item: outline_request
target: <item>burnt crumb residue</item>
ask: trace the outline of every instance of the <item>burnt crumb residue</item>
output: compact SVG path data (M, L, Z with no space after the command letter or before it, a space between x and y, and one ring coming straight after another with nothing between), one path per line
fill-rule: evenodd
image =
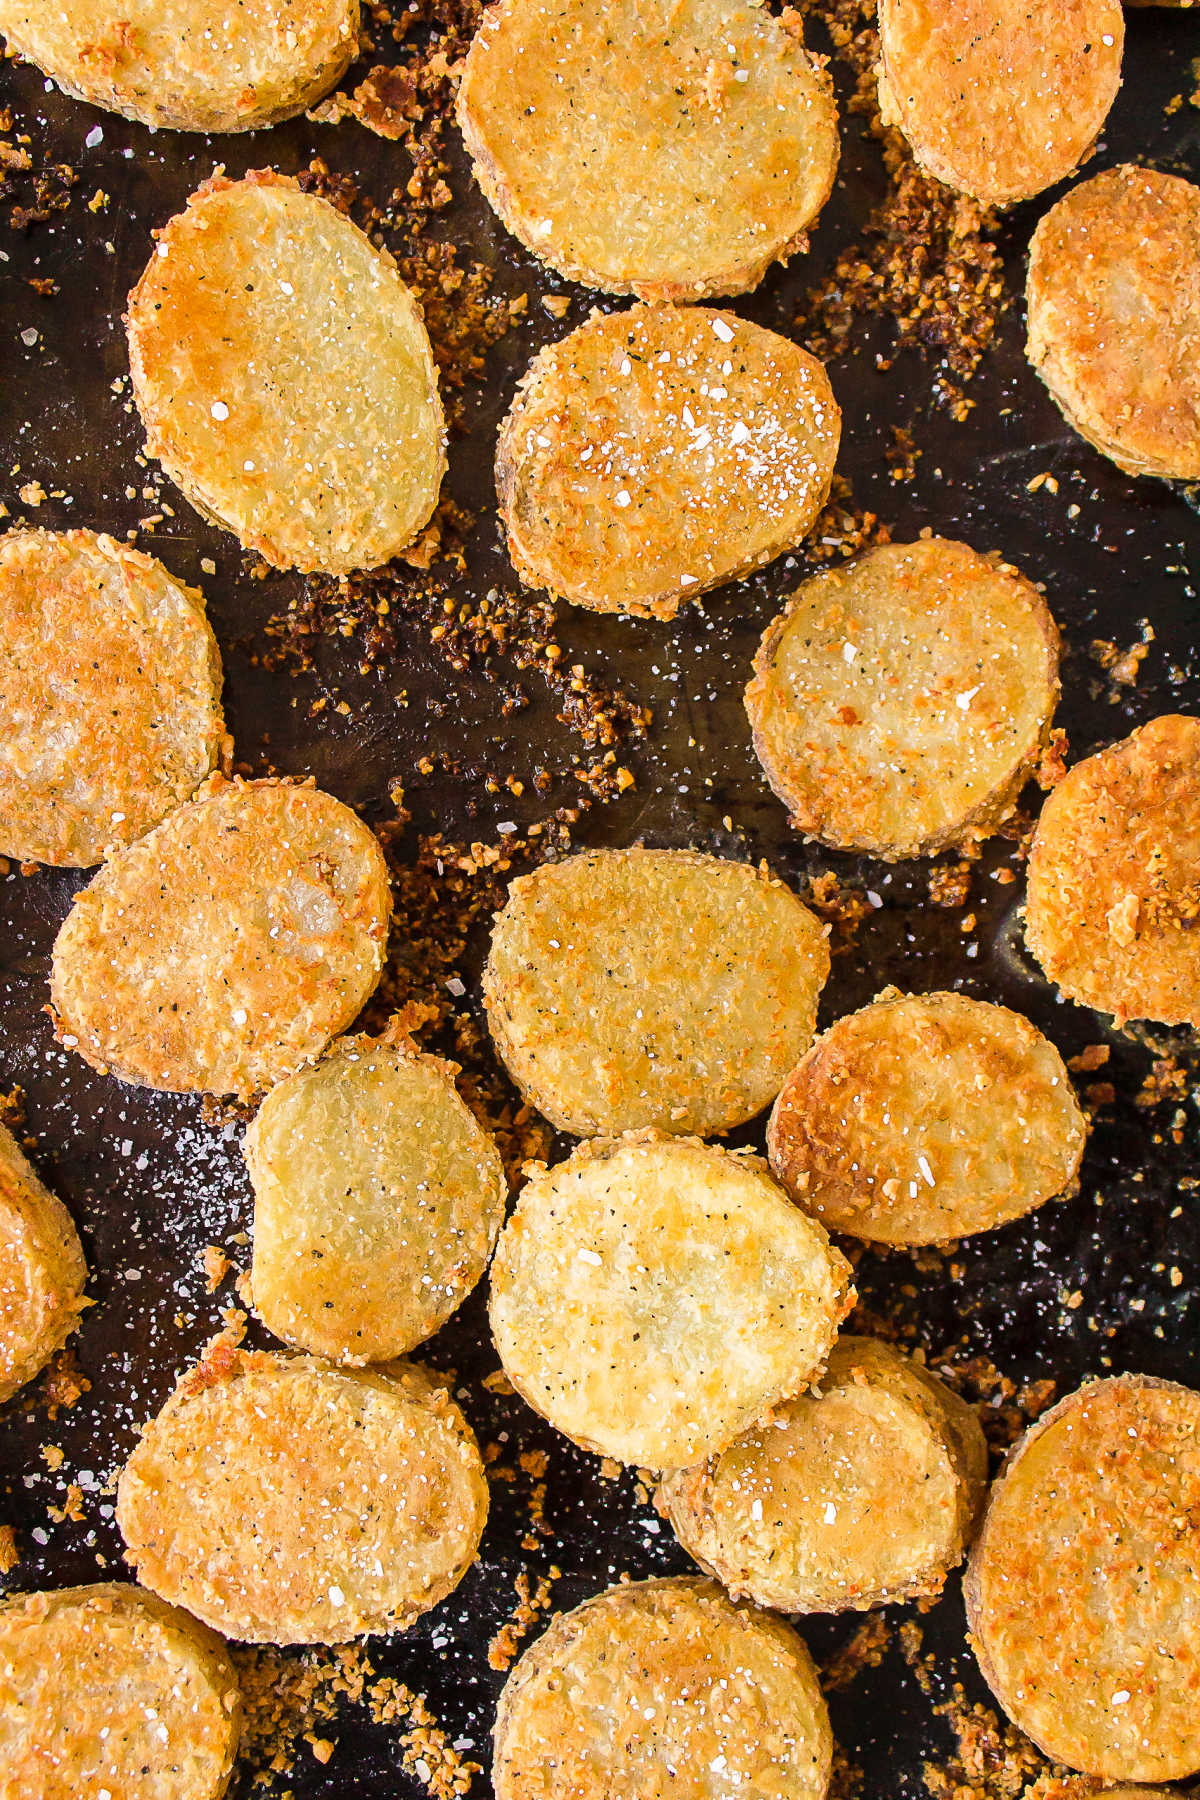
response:
M1006 300L995 213L920 172L901 134L881 122L875 74L879 45L874 0L799 0L799 11L824 22L837 57L847 63L857 78L848 111L865 117L869 134L881 144L889 191L867 221L861 240L841 252L830 275L807 294L794 321L811 349L824 359L857 352L861 319L874 316L890 325L893 350L915 348L937 359L932 398L960 420L973 404L963 392L992 342ZM908 479L909 465L903 444L898 443L897 479ZM880 369L891 367L891 354L879 353L875 359Z
M79 178L75 169L67 163L42 161L36 149L32 137L19 127L10 108L2 108L0 112L0 206L6 211L10 229L25 232L67 209ZM44 294L55 290L35 282L30 282Z

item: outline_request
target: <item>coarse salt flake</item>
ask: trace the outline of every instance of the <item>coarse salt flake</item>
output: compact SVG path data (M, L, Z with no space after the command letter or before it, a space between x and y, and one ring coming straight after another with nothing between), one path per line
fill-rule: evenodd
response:
M228 405L222 401L214 401L210 408L212 419L222 422L226 421L230 415Z
M734 331L723 318L713 318L712 327L714 335L721 341L727 343L732 342L734 335Z

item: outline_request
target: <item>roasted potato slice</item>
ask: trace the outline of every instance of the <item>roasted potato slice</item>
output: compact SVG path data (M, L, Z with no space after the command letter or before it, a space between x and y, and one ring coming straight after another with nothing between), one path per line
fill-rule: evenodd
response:
M241 1706L236 1674L220 1638L187 1614L129 1584L105 1584L13 1595L0 1602L0 1794L7 1800L76 1800L108 1793L124 1800L218 1800L226 1789L238 1744Z
M156 251L130 297L127 324L134 394L147 435L147 448L195 507L276 567L337 573L375 567L405 548L432 515L445 468L444 422L432 352L418 304L389 257L333 206L286 177L260 170L235 183L218 176L204 184L158 234Z
M658 1579L610 1588L554 1621L514 1667L500 1699L495 1730L493 1776L496 1800L662 1800L712 1800L737 1793L761 1800L823 1800L829 1782L833 1746L826 1708L813 1661L798 1634L784 1622L734 1605L710 1583L683 1579Z
M1007 206L1028 199L1071 174L1091 150L1120 88L1124 32L1120 0L1056 0L1033 7L1023 0L895 0L880 0L878 89L883 119L903 132L919 165L940 181L989 205Z
M757 1158L651 1132L582 1145L555 1168L536 1167L500 1237L493 1266L490 1317L502 1364L518 1392L563 1433L586 1448L625 1462L661 1469L686 1467L722 1449L780 1400L802 1390L818 1371L854 1298L848 1265L818 1226L790 1204Z
M949 1571L961 1562L983 1499L987 1472L987 1446L975 1413L936 1377L888 1344L843 1334L834 1346L817 1389L784 1402L765 1420L700 1466L666 1476L657 1501L684 1548L734 1595L786 1613L837 1612L939 1594Z
M503 1219L506 1184L499 1152L455 1090L452 1066L418 1054L409 1045L356 1037L339 1039L321 1062L286 1079L269 1092L245 1136L244 1153L255 1194L252 1282L254 1309L273 1332L291 1345L349 1364L385 1361L408 1352L440 1327L481 1278Z
M1141 1783L1180 1780L1200 1768L1200 1394L1170 1382L1130 1374L1085 1385L1038 1419L1013 1451L990 1497L964 1588L973 1643L987 1682L1013 1721L1053 1760L1110 1781Z
M223 0L43 0L0 0L0 28L10 49L43 70L66 94L150 125L205 132L235 132L255 129L300 112L334 86L357 52L360 18L359 0L238 0L234 10Z
M1028 864L1025 937L1048 976L1068 998L1112 1014L1120 1025L1132 1017L1170 1024L1200 1024L1200 719L1165 714L1114 745L1073 766L1048 798L1036 828Z
M796 18L788 24L749 0L694 0L684 9L663 0L614 0L599 9L587 0L502 0L486 14L468 54L458 98L459 121L481 188L507 228L541 260L584 285L652 300L690 300L755 288L771 263L807 247L806 232L831 192L838 156L837 116L832 86L820 64L805 52Z
M199 795L134 844L116 854L78 895L54 943L51 995L62 1041L96 1067L132 1083L165 1089L249 1095L297 1071L352 1021L378 982L386 946L391 897L386 866L376 839L350 809L326 793L276 780L228 783L215 776Z
M192 794L216 766L225 741L221 705L221 660L200 593L177 581L160 562L106 536L87 531L18 530L0 538L0 854L24 861L86 868L141 835Z
M483 983L490 1031L512 1078L558 1128L580 1135L611 1134L647 1126L681 1134L719 1135L754 1116L775 1096L790 1066L812 1041L820 992L829 971L827 929L784 884L752 867L695 852L636 849L584 852L514 880L495 926Z
M220 1349L185 1374L159 1414L145 1428L119 1479L116 1514L129 1561L145 1586L232 1638L279 1644L345 1642L365 1634L403 1630L452 1591L474 1560L487 1513L487 1486L475 1438L448 1394L417 1366L399 1363L368 1371L338 1369L319 1359L245 1353Z
M745 698L756 750L772 789L789 809L796 829L831 846L899 860L973 842L989 834L1008 816L1045 746L1059 695L1057 629L1038 591L1014 569L961 543L931 537L910 545L877 545L848 566L819 573L801 586L763 636Z
M39 1178L8 1129L0 1123L0 1402L5 1400L36 1375L76 1327L83 1304L83 1289L87 1274L82 1247L67 1209Z
M729 313L697 307L639 306L618 314L598 315L534 359L499 434L496 458L497 487L510 553L522 580L593 610L671 619L682 602L767 562L800 540L825 502L840 440L840 414L822 364L789 340Z
M1087 1126L1059 1051L1028 1020L1006 1008L945 991L915 997L890 993L833 1025L792 1070L776 1102L768 1125L768 1152L774 1174L798 1204L832 1230L874 1242L910 1246L941 1242L1002 1225L1076 1189Z
M1195 352L1200 333L1200 187L1155 169L1124 165L1083 181L1045 214L1032 238L1027 285L1027 355L1065 418L1088 441L1127 473L1192 481L1200 477L1200 365Z

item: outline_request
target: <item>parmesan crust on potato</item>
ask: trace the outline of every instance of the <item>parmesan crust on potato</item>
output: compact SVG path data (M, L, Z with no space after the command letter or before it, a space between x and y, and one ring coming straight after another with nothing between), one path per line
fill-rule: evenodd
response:
M1002 1225L1076 1189L1087 1126L1059 1051L1026 1018L1001 1006L947 992L908 996L891 993L833 1024L791 1072L772 1110L766 1141L773 1173L798 1204L832 1230L874 1242L911 1246L942 1242Z
M1120 87L1124 28L1120 0L952 0L880 0L878 89L883 119L904 134L920 167L940 181L989 205L1007 206L1028 199L1069 175L1090 152Z
M67 1209L39 1178L8 1129L0 1123L0 1403L5 1400L36 1375L76 1327L83 1304L83 1290L87 1275L82 1247Z
M511 556L523 581L590 609L671 619L681 603L768 562L801 539L826 501L840 439L840 414L822 364L788 339L729 313L695 307L637 306L623 313L594 316L565 339L540 351L521 383L496 445L497 488Z
M433 513L445 467L443 415L432 352L418 304L388 255L328 202L267 170L233 182L218 176L204 184L157 235L156 251L130 297L127 324L134 393L147 435L147 448L200 513L235 533L242 544L276 567L335 573L377 567L406 547Z
M1044 1414L1017 1444L991 1494L965 1582L968 1618L981 1668L995 1695L1014 1722L1054 1761L1113 1782L1168 1782L1200 1772L1200 1394L1170 1382L1129 1374L1084 1386Z
M51 996L61 1040L95 1067L128 1082L173 1091L202 1091L246 1097L297 1071L351 1023L379 981L391 909L387 868L375 837L350 809L326 793L278 780L227 782L215 776L196 797L131 846L117 853L77 895L54 945Z
M162 564L109 537L88 531L17 530L0 538L0 854L23 861L87 868L144 833L193 793L218 763L225 741L221 704L221 661L200 593L177 581Z
M1069 424L1128 474L1195 481L1200 471L1200 188L1180 178L1152 169L1123 164L1079 184L1044 215L1032 238L1027 285L1028 357Z
M1166 714L1070 769L1048 798L1035 831L1027 869L1026 939L1047 975L1068 998L1113 1015L1119 1025L1131 1018L1200 1026L1200 718Z
M826 844L897 860L979 841L1006 819L1045 746L1059 695L1057 627L1038 591L1011 566L954 541L930 537L908 545L878 545L847 566L818 573L799 588L763 637L745 697L757 754L773 790L789 809L795 829Z
M459 1409L424 1370L402 1362L371 1370L341 1370L319 1359L246 1353L219 1348L183 1377L159 1414L145 1428L119 1479L116 1514L130 1563L145 1586L234 1639L280 1644L345 1642L365 1634L403 1630L452 1591L475 1559L487 1512L487 1486L476 1442Z
M339 1039L321 1062L286 1079L268 1094L245 1136L244 1153L255 1194L252 1282L254 1309L273 1332L290 1344L345 1364L380 1362L404 1354L436 1332L481 1278L503 1218L507 1182L497 1149L454 1089L454 1067L415 1052L409 1044L355 1037Z
M939 1594L949 1571L961 1562L985 1493L987 1446L975 1413L937 1378L886 1343L844 1335L837 1340L816 1390L785 1401L764 1421L699 1467L670 1474L660 1486L658 1504L685 1549L734 1595L787 1613L838 1612Z
M515 880L495 925L483 985L491 1034L512 1078L555 1126L578 1135L613 1134L650 1125L671 1133L718 1135L753 1117L776 1095L787 1071L812 1041L819 995L829 971L827 929L785 885L758 869L699 853L636 848L584 852Z
M579 1146L563 1164L535 1169L501 1235L492 1269L490 1320L503 1367L518 1392L559 1430L580 1445L623 1462L659 1469L686 1467L722 1449L778 1402L803 1389L819 1370L854 1299L849 1266L821 1229L788 1201L757 1158L649 1132Z
M358 50L360 0L239 0L232 9L227 0L55 0L0 0L0 28L10 49L43 70L66 94L150 125L205 132L236 132L255 129L299 112L325 94L337 82Z
M238 1744L241 1706L236 1674L221 1640L192 1617L133 1586L116 1582L14 1595L0 1602L0 1795L5 1800L87 1800L105 1793L123 1800L218 1800L226 1789Z
M615 1586L556 1618L514 1667L499 1701L494 1740L493 1782L497 1800L683 1800L726 1800L737 1793L751 1800L823 1800L829 1782L834 1744L814 1662L797 1633L784 1622L733 1604L708 1582L675 1578Z
M820 64L805 51L795 14L787 24L750 0L694 0L684 9L663 0L502 0L486 14L468 54L458 98L458 118L482 191L507 228L548 266L589 286L651 300L697 299L755 288L771 263L807 248L806 232L832 190L838 155L837 117L832 85Z

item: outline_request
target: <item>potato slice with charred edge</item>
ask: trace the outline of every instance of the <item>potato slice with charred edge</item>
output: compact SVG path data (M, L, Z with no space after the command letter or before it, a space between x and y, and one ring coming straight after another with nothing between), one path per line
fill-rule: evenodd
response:
M496 459L497 488L511 556L523 580L592 610L672 618L682 602L766 563L801 539L826 501L840 437L840 414L822 364L780 335L726 313L696 307L640 306L619 314L599 315L534 358L499 434Z
M657 1502L684 1548L735 1597L786 1612L836 1612L940 1594L947 1573L961 1561L983 1498L987 1469L987 1447L975 1413L937 1378L887 1344L845 1335L837 1339L817 1389L779 1404L767 1419L700 1466L668 1475L661 1485Z
M215 776L199 795L134 844L116 854L78 895L54 943L51 995L61 1038L95 1067L132 1083L175 1091L251 1094L297 1071L352 1021L378 982L385 952L390 906L388 874L377 840L349 808L326 793L276 780L228 783Z
M152 454L195 507L276 567L342 573L381 565L408 545L433 513L445 467L443 415L430 343L415 299L390 258L332 205L283 176L259 170L234 183L219 176L205 183L159 233L156 251L130 297L127 322L133 389Z
M581 853L512 881L506 906L497 917L483 983L491 1034L512 1077L554 1125L579 1135L612 1134L648 1126L675 1133L720 1134L756 1115L776 1094L789 1067L812 1041L819 995L830 968L826 928L783 883L755 868L695 852L635 848Z
M67 1208L42 1182L8 1129L0 1123L0 1403L35 1376L75 1328L84 1304L82 1292L88 1273L79 1239Z
M1200 1393L1147 1376L1127 1375L1088 1384L1043 1414L1015 1447L990 1497L965 1581L968 1618L980 1666L993 1692L1014 1722L1053 1760L1113 1782L1158 1783L1194 1775L1200 1766Z
M940 181L989 205L1007 206L1028 199L1071 174L1091 150L1119 90L1124 36L1123 14L1118 0L1045 0L1035 7L1026 0L955 0L950 7L936 0L879 0L879 98L884 121L903 132L920 167Z
M834 1023L791 1072L773 1107L766 1140L773 1173L798 1204L832 1230L874 1242L908 1246L936 1243L997 1227L1075 1190L1088 1128L1058 1050L1027 1019L1009 1009L953 993L906 996L892 992Z
M615 0L599 9L586 0L503 0L485 15L467 57L458 99L458 118L481 188L507 228L542 260L568 277L607 291L667 300L740 293L757 286L770 264L807 247L806 232L831 192L838 156L836 108L830 79L804 48L795 17L789 25L749 0L694 0L684 9L666 0Z
M244 1155L255 1193L252 1283L254 1309L273 1332L290 1344L345 1364L378 1362L407 1353L441 1326L481 1278L503 1218L506 1182L497 1149L454 1089L454 1067L415 1052L410 1044L355 1037L339 1039L320 1063L290 1077L269 1092L244 1139Z
M24 861L87 868L157 824L174 806L189 798L215 767L225 742L221 705L221 660L200 593L177 581L160 562L106 536L87 531L16 530L0 538L0 854Z
M1059 694L1057 629L1038 591L1014 569L961 543L929 537L910 545L877 545L848 566L819 573L801 586L762 638L745 698L757 754L772 788L790 811L794 828L832 847L865 851L892 861L983 839L1010 814L1046 743Z
M495 1731L493 1777L496 1800L649 1800L717 1800L737 1792L761 1800L824 1800L834 1747L815 1665L798 1634L787 1623L733 1604L713 1584L676 1577L612 1587L557 1618L517 1662L500 1697Z
M0 1602L0 1793L5 1799L74 1800L107 1792L126 1800L219 1800L228 1783L238 1743L241 1705L236 1674L221 1639L192 1617L130 1584L105 1584L13 1595Z
M67 94L151 126L206 132L236 132L255 129L302 111L334 86L358 50L360 0L239 0L232 10L225 0L87 0L0 0L0 28L12 52L35 64Z
M1120 1025L1130 1018L1200 1026L1200 718L1163 714L1123 740L1073 766L1047 799L1036 829L1028 863L1025 937L1049 978L1071 999L1112 1014Z
M818 1226L792 1205L758 1159L650 1132L582 1145L554 1169L537 1165L500 1237L492 1271L490 1320L502 1362L513 1385L536 1410L576 1443L624 1462L662 1469L686 1467L720 1450L780 1400L800 1391L816 1375L853 1300L849 1266Z
M1045 214L1032 238L1027 285L1027 356L1073 429L1129 474L1188 480L1200 478L1200 366L1195 349L1200 338L1200 187L1157 170L1124 165L1083 181Z
M417 1366L400 1363L369 1370L341 1370L313 1357L288 1358L218 1349L183 1377L159 1414L146 1426L118 1482L117 1519L131 1563L143 1584L232 1638L279 1644L345 1642L365 1634L402 1630L451 1592L474 1560L487 1513L487 1486L475 1438L448 1394Z

